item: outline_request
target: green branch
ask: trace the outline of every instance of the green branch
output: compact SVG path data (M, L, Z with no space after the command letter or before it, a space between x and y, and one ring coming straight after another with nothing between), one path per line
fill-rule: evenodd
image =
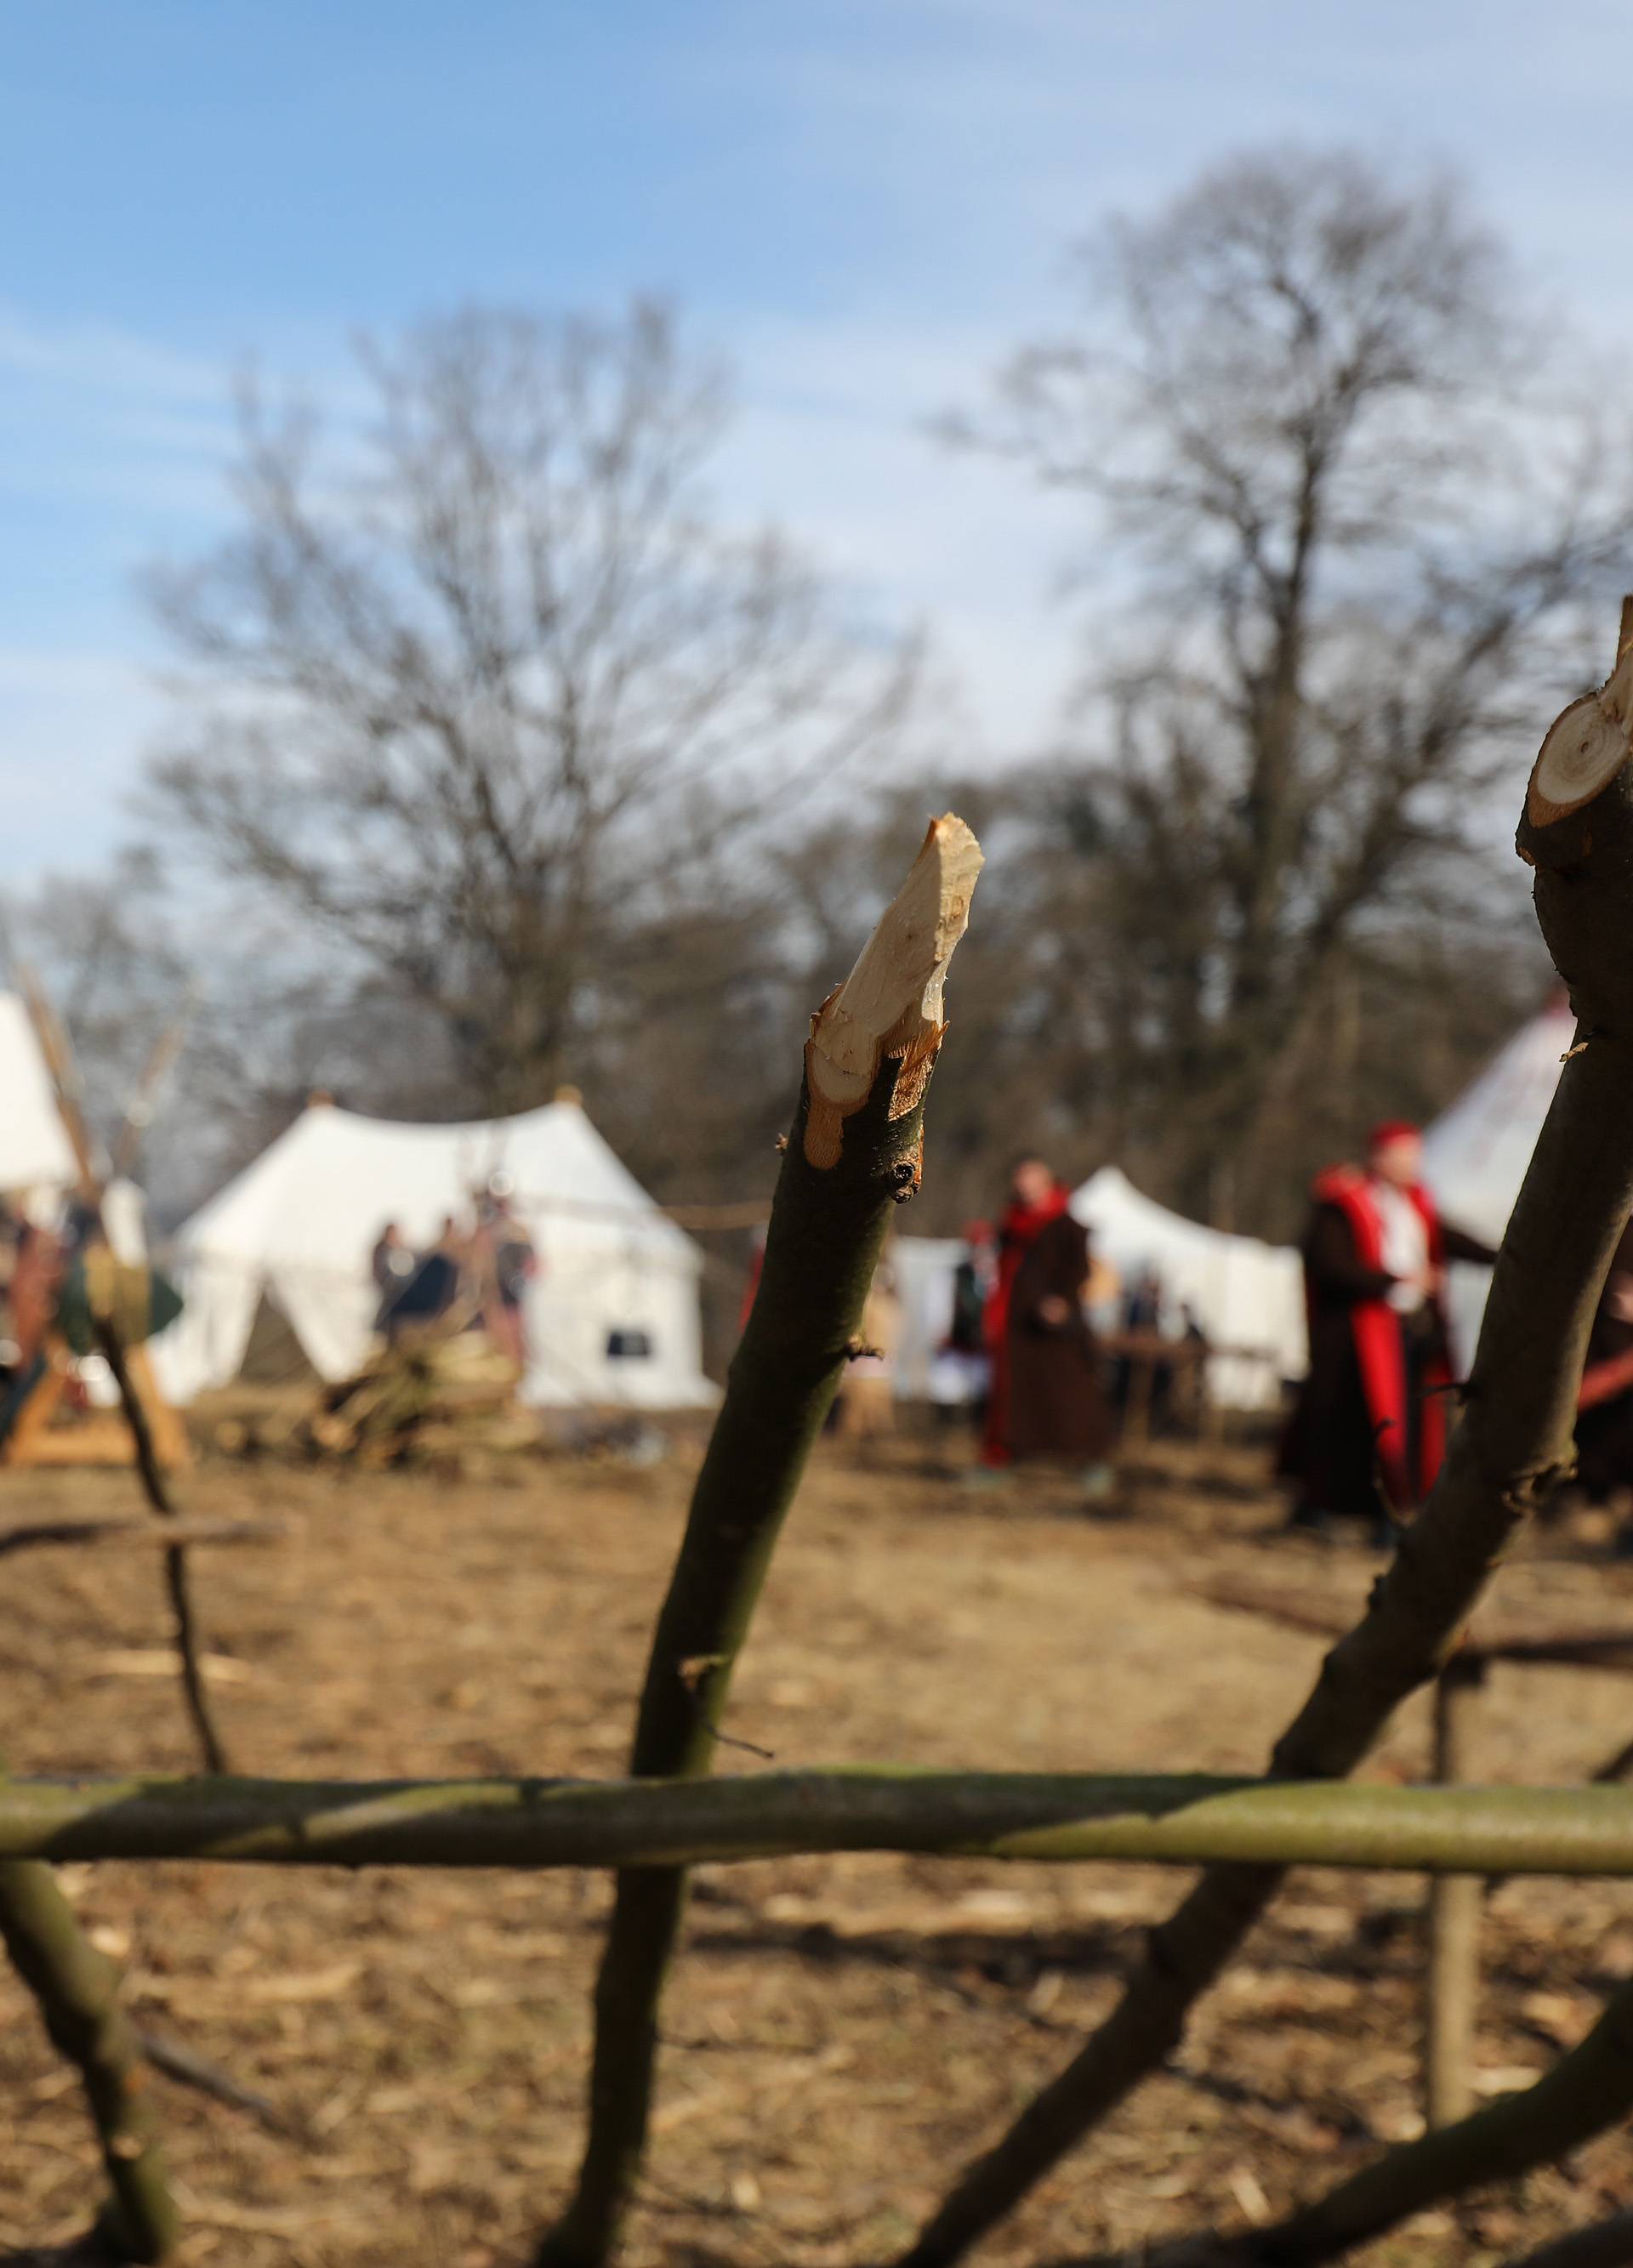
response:
M1500 1560L1573 1460L1573 1424L1589 1329L1615 1247L1633 1210L1633 957L1627 947L1633 909L1633 790L1626 766L1586 811L1539 825L1534 809L1521 824L1521 851L1536 865L1538 915L1556 967L1570 988L1581 1042L1566 1064L1496 1263L1462 1419L1427 1506L1406 1533L1361 1622L1328 1653L1313 1690L1273 1752L1272 1771L1291 1779L1349 1774L1378 1739L1400 1701L1435 1675ZM949 2268L1169 2058L1194 2007L1277 1891L1280 1867L1214 1866L1156 1931L1110 2015L986 2154L969 2166L903 2259L899 2268Z
M958 1772L878 1766L797 1771L654 1782L509 1779L360 1783L157 1776L91 1781L21 1779L0 1783L0 1859L166 1859L267 1864L533 1868L612 1867L660 1879L690 1865L846 1851L983 1856L1018 1861L1297 1864L1482 1875L1495 1870L1569 1876L1633 1876L1633 1792L1620 1788L1438 1787L1171 1775Z
M13 1858L0 1863L0 1936L13 1965L37 2002L53 2045L80 2073L102 2151L111 2196L104 2232L120 2257L141 2263L160 2262L171 2253L180 2232L147 2103L143 2051L117 2000L117 1970L88 1942L48 1866Z
M1558 2161L1633 2111L1633 1985L1624 1985L1612 1997L1588 2036L1532 2087L1506 2094L1472 2115L1395 2149L1280 2222L1224 2241L1210 2234L1183 2238L1152 2253L1149 2268L1322 2268L1418 2213L1487 2184L1516 2178L1536 2167ZM1628 2237L1626 2220L1573 2240L1581 2249L1553 2248L1555 2258L1617 2260L1633 2257L1613 2247ZM1600 2235L1611 2249L1595 2252L1591 2240ZM1109 2256L1089 2268L1112 2268Z
M969 828L951 815L933 821L917 860L846 982L817 1012L805 1053L805 1079L772 1211L761 1278L690 1509L684 1536L654 1633L638 1715L630 1769L637 1777L698 1777L710 1772L732 1679L784 1518L857 1338L866 1296L896 1203L918 1183L923 1092L942 1037L942 978L964 924L982 856ZM615 2241L644 2150L654 2082L659 1999L683 1915L683 1850L670 1867L621 1874L598 1982L587 2142L573 2197L538 2252L539 2268L601 2268Z

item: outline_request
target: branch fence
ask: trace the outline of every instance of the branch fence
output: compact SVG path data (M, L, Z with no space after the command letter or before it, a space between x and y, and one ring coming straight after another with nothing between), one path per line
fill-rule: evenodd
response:
M600 2268L614 2251L644 2152L656 2076L660 2004L695 1864L803 1852L889 1850L1049 1862L1154 1860L1203 1871L1147 1946L1110 2018L994 2146L964 2173L904 2257L902 2268L937 2268L958 2259L1170 2055L1190 2014L1295 1865L1401 1868L1452 1880L1501 1874L1633 1874L1633 1793L1610 1784L1575 1789L1411 1788L1349 1781L1402 1699L1444 1672L1497 1563L1568 1466L1588 1325L1633 1197L1633 797L1624 766L1595 789L1592 836L1555 797L1521 827L1549 946L1571 983L1581 1028L1500 1256L1463 1416L1438 1484L1354 1628L1339 1638L1262 1778L856 1770L711 1776L732 1677L789 1502L857 1338L864 1296L893 1208L918 1186L924 1094L942 1035L942 979L966 917L980 854L960 821L940 820L850 977L814 1019L802 1090L774 1202L759 1292L735 1359L651 1648L627 1780L307 1783L226 1777L0 1781L0 1929L62 2051L79 2066L108 2168L103 2237L131 2260L163 2259L176 2225L134 2069L142 2048L118 2015L112 1965L92 1955L52 1879L50 1861L109 1858L265 1864L613 1867L617 1889L598 1983L586 2143L576 2186L536 2254L539 2268ZM1424 2206L1558 2156L1633 2110L1633 1985L1613 1996L1595 2029L1536 2084L1393 2150L1274 2227L1241 2235L1201 2231L1158 2255L1165 2263L1311 2264L1332 2260ZM190 1609L172 1586L182 1660L196 1668ZM187 1694L201 1746L219 1745L193 1675ZM1457 1742L1443 1725L1443 1768L1457 1769ZM183 1526L166 1538L179 1570Z

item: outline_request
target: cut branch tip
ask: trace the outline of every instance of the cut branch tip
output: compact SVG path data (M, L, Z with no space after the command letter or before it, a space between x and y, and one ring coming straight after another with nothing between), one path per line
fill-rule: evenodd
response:
M904 1116L920 1098L944 1029L942 990L947 967L967 924L972 895L984 860L978 841L964 821L950 813L931 821L918 857L844 983L826 999L814 1019L806 1053L809 1104L803 1147L807 1162L820 1170L837 1166L843 1148L843 1122L866 1102L886 1057L903 1058L890 1115Z

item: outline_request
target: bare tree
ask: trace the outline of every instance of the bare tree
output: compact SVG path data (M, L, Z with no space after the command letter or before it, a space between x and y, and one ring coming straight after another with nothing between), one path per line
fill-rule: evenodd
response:
M1633 556L1633 497L1608 464L1593 417L1564 403L1499 252L1446 182L1401 189L1354 154L1275 150L1216 166L1149 221L1113 220L1080 257L1085 320L1079 335L1026 348L1003 372L992 413L952 430L1095 500L1102 556L1135 594L1115 664L1094 671L1098 737L1059 770L1058 828L1101 968L1106 932L1121 941L1105 1071L1159 1117L1184 1108L1196 1130L1182 1192L1199 1209L1263 1214L1267 1121L1326 1019L1343 962L1393 924L1452 914L1489 849L1462 816L1514 757L1512 720L1544 662L1555 673L1584 595L1620 590Z
M203 723L154 768L160 811L200 843L218 869L284 906L336 957L432 1012L450 1043L467 1104L499 1111L534 1102L575 1069L575 1048L614 1015L618 986L663 957L677 921L706 900L719 864L776 792L825 779L886 733L902 711L909 672L905 651L854 633L836 600L776 535L740 536L712 517L699 482L725 416L719 378L682 348L668 313L639 302L612 323L478 311L426 324L395 347L362 354L373 419L336 443L308 416L276 418L246 397L236 534L204 561L153 577L154 597L206 704Z
M179 940L162 869L147 852L126 848L100 873L47 875L30 889L0 901L0 939L9 952L42 971L50 997L71 1034L88 1119L100 1140L114 1145L129 1112L142 1113L152 1099L144 1093L144 1080L167 1036L179 1036L187 1019L190 962Z

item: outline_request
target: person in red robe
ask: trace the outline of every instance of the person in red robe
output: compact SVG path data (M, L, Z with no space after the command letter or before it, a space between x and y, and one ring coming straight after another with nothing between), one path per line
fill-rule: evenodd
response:
M1031 1460L1057 1460L1083 1465L1090 1493L1104 1493L1113 1424L1099 1379L1094 1341L1083 1306L1090 1274L1087 1233L1069 1211L1069 1194L1044 1160L1027 1155L1011 1167L1011 1199L999 1223L997 1269L984 1314L992 1366L982 1461L990 1470Z
M1373 1129L1364 1167L1339 1166L1317 1177L1303 1248L1310 1342L1310 1368L1284 1440L1279 1469L1298 1484L1291 1522L1323 1532L1334 1514L1366 1519L1380 1548L1391 1538L1393 1519L1420 1506L1436 1479L1444 1452L1451 1368L1443 1298L1445 1266L1452 1258L1489 1263L1491 1249L1446 1225L1420 1178L1422 1137L1416 1127L1397 1120Z

